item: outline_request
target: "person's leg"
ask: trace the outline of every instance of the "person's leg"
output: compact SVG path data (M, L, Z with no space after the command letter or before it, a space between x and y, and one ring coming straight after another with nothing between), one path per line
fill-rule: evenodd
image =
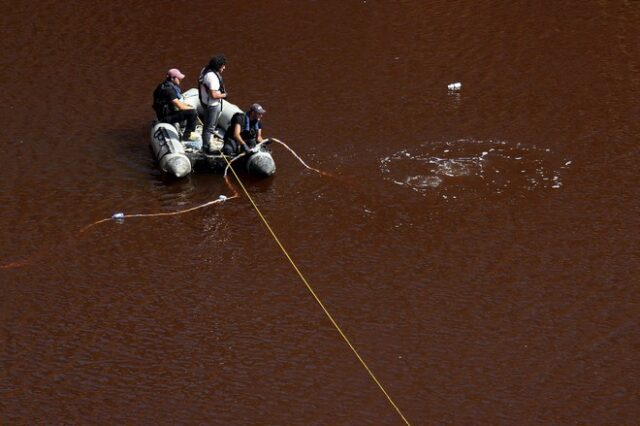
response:
M224 144L222 150L223 154L229 156L235 156L237 151L237 145L235 141L230 139L225 139Z
M163 116L160 120L162 122L172 124L176 123L181 121L179 114L178 116L179 111L173 111Z
M217 123L221 110L220 105L215 106L210 106L206 108L205 113L205 123L203 133L203 150L209 150L211 146L211 142Z
M197 112L194 110L178 110L170 113L166 115L162 121L169 123L180 123L186 120L186 127L183 135L183 139L188 139L190 135L195 129L196 122L197 118Z
M197 118L197 111L194 109L190 110L183 110L183 119L186 120L186 127L182 139L186 148L190 148L196 150L202 150L202 139L197 137L197 134L195 133L195 129Z
M197 119L197 113L195 109L190 109L192 110L183 110L186 122L186 126L184 134L185 138L189 138L190 134L195 131Z

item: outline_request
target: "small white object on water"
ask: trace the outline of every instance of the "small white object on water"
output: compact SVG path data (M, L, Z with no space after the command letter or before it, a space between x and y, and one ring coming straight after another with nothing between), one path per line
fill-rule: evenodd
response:
M447 86L449 91L457 91L461 89L462 83L460 82L456 82L452 83Z
M222 195L219 195L218 199L222 201L224 201L228 198L226 196L221 194Z
M119 212L112 214L112 220L119 221L123 221L124 219L124 213L120 212Z
M570 165L572 162L573 161L568 161L564 164L566 165Z

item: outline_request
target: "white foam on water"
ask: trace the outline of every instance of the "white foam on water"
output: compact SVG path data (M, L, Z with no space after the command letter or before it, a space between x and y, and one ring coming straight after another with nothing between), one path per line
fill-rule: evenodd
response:
M405 184L413 188L419 189L428 188L434 188L438 187L442 183L442 179L437 176L425 176L420 175L416 176L412 176L407 178L404 183Z
M384 179L424 195L436 194L447 200L460 198L465 194L475 194L485 196L489 194L497 194L504 196L530 191L562 188L562 173L573 161L563 158L559 158L551 149L523 143L500 140L490 140L460 139L452 141L425 142L414 148L401 150L380 160L380 169Z

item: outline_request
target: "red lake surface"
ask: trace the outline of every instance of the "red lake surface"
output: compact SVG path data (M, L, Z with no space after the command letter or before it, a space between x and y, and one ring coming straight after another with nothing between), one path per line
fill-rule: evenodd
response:
M3 109L0 127L0 424L403 425L447 424L637 424L640 414L640 305L639 267L640 1L539 2L459 1L275 1L265 2L165 2L3 1L0 15ZM185 214L134 218L84 227L115 214L169 213L193 207L231 193L220 174L200 171L177 181L161 174L149 148L152 91L171 67L186 73L182 88L196 87L199 70L218 52L229 58L224 77L231 101L244 109L256 101L265 106L264 134L285 141L306 163L327 175L311 172L279 145L272 148L278 171L271 179L240 178L296 266L390 397L381 390L330 321L267 230L246 195Z

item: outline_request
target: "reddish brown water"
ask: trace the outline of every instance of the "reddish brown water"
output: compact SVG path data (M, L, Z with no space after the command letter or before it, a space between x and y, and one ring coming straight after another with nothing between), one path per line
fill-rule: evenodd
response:
M113 213L171 212L201 204L229 192L219 174L198 173L177 182L161 176L148 148L151 93L168 68L178 67L187 75L183 88L195 87L197 72L215 52L229 57L225 78L232 101L243 107L257 101L266 106L265 133L289 143L309 164L337 176L323 177L306 170L282 148L273 147L279 171L273 179L245 181L248 190L310 284L411 424L634 424L639 417L640 348L638 137L640 133L640 1L544 2L368 2L2 2L1 31L3 113L1 122L0 263L27 261L22 267L0 268L0 423L393 425L404 423L321 310L262 224L246 197L184 215L102 223L79 235L81 228ZM462 81L461 91L448 94L447 83Z

